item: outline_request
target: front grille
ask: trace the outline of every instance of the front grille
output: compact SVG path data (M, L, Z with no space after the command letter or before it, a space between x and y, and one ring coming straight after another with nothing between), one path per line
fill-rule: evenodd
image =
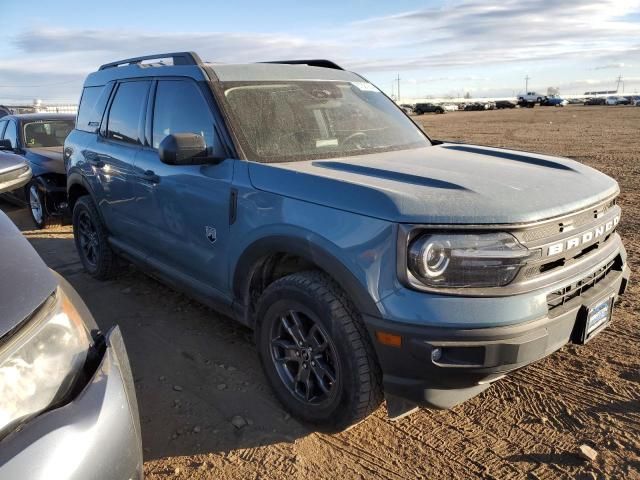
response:
M544 225L526 230L523 234L522 240L525 242L534 242L548 238L563 232L570 226L571 230L575 230L599 218L603 215L616 204L616 198L607 202L594 207L590 209L566 218L556 221L552 221Z
M578 281L564 287L551 293L547 297L547 303L549 311L557 308L565 304L572 299L580 296L608 276L615 266L616 260L615 258L604 266Z

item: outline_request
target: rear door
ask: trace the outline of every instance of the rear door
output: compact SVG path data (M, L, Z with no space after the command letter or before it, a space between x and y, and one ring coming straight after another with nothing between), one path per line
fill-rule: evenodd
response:
M227 265L226 252L228 243L230 192L233 173L234 159L227 159L215 164L193 165L168 165L161 162L158 153L158 146L167 135L177 133L195 133L204 137L207 147L212 150L219 141L212 112L213 100L207 88L191 79L185 78L160 79L156 82L148 115L152 118L147 127L148 144L136 158L136 198L135 221L138 234L137 241L154 260L163 264L177 276L183 278L187 277L223 292L227 289Z
M111 98L99 135L92 135L93 138L84 149L83 154L93 173L99 189L99 203L110 233L129 244L133 241L132 229L135 221L134 173L133 168L136 156L141 152L144 135L144 127L149 90L151 83L149 79L118 82Z

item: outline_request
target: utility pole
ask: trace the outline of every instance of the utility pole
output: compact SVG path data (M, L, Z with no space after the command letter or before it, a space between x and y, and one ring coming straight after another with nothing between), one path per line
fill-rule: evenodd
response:
M616 92L617 94L619 92L620 84L621 82L623 86L623 90L622 93L624 93L624 84L623 80L622 75L619 75L617 79L617 83Z
M398 73L397 75L397 94L398 102L400 102L400 77Z
M527 74L525 77L525 94L529 93L528 92L528 82L530 79L530 78Z

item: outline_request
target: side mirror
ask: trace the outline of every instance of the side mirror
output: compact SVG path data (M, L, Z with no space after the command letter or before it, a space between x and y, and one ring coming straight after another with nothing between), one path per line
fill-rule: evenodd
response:
M11 141L7 139L4 139L0 140L0 150L13 150L13 148L11 144Z
M200 135L192 133L177 133L166 136L159 145L159 156L161 161L166 164L173 165L194 165L210 163L214 163L223 159L223 155L212 156L207 149L204 138Z

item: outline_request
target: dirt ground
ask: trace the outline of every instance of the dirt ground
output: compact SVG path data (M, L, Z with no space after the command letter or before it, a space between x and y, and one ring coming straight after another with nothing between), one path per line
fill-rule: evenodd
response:
M146 475L150 479L187 479L374 478L399 479L434 478L640 478L640 289L635 282L616 308L613 325L584 347L567 346L552 356L501 381L476 398L450 411L420 411L396 423L387 420L384 407L353 429L333 436L316 432L290 418L271 393L257 359L251 332L130 268L119 279L101 284L84 274L74 248L70 226L41 232L32 230L25 211L2 205L50 266L68 279L80 293L104 330L117 322L123 330L135 377L142 424ZM620 182L623 219L619 227L627 248L632 271L640 268L640 108L571 106L563 109L546 107L506 111L462 112L416 117L433 137L542 152L573 158L604 171ZM599 454L594 462L582 461L577 454L580 444L591 445ZM245 424L238 429L230 420L239 415Z

